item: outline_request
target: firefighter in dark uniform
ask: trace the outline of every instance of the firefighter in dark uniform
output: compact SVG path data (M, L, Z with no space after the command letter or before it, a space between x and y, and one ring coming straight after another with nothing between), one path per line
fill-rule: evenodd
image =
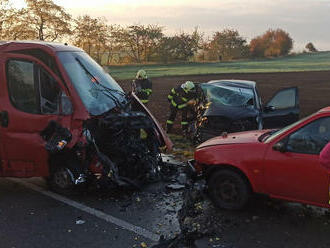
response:
M183 132L185 133L188 127L188 119L187 121L188 107L192 104L194 104L196 96L195 86L193 82L189 81L188 81L176 88L172 88L170 94L168 95L168 99L170 103L170 114L168 119L166 123L166 132L170 132L172 128L178 111L181 111L182 115L182 119L181 124Z
M141 101L142 103L146 104L149 102L149 98L152 93L152 82L147 77L147 73L143 70L139 70L137 73L136 78L137 79L133 80L132 87L133 92L135 92L138 97Z

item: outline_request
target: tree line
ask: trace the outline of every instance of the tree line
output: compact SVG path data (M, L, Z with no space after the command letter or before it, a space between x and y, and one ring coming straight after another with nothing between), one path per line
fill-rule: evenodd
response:
M51 0L25 0L26 7L21 9L14 8L10 0L0 0L0 40L31 40L54 41L65 41L83 49L101 64L107 65L112 64L145 63L166 63L196 61L224 61L237 59L275 57L288 55L293 47L293 40L288 33L281 29L268 30L263 34L254 38L249 43L237 30L227 29L215 32L209 39L196 27L191 33L181 32L171 36L164 33L165 27L157 25L147 25L137 24L124 27L120 25L111 24L103 17L96 18L86 15L74 18L63 7L56 4ZM305 46L310 52L317 51L311 42Z

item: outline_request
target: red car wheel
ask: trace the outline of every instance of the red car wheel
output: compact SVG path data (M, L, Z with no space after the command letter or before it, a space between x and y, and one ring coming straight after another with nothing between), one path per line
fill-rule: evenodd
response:
M219 170L212 175L208 183L209 193L211 198L216 206L220 208L231 210L238 210L244 207L248 201L250 194L250 188L248 184L244 178L238 173L234 171L225 169L223 170Z

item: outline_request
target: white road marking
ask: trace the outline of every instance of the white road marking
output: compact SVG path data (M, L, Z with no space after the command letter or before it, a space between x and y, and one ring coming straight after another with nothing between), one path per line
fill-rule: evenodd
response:
M24 186L37 192L73 207L101 219L105 221L113 224L144 237L156 242L159 240L160 236L145 229L141 227L137 226L115 217L107 214L103 212L92 208L55 193L44 189L43 188L28 182L19 179L13 178L6 178L13 182Z

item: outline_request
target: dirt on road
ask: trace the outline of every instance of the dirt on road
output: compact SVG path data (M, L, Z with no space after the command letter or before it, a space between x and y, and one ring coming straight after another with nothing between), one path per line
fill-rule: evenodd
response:
M210 80L223 79L234 79L251 80L256 82L259 92L262 97L263 102L267 102L277 90L288 87L297 86L299 89L299 93L301 113L300 117L303 117L317 111L321 108L326 106L330 106L330 71L319 71L314 72L296 72L274 73L246 73L224 74L199 75L183 76L173 76L157 78L151 78L153 85L153 93L148 107L159 121L164 125L167 118L169 105L167 100L167 96L171 88L175 87L188 80L196 82L206 82ZM127 92L130 88L131 80L118 80L119 83ZM175 123L179 123L178 119Z

